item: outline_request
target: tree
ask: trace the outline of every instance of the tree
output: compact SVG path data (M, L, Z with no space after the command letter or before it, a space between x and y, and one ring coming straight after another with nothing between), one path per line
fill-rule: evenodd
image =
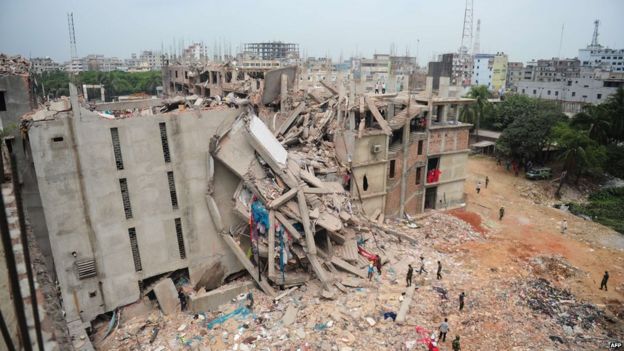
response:
M515 159L536 160L541 155L543 150L552 143L553 136L551 130L558 122L566 120L565 115L546 110L547 111L537 111L531 114L526 115L521 118L516 118L503 132L500 138L497 142L497 147L502 154L509 156Z
M610 126L608 135L610 140L616 143L624 142L624 87L620 86L615 93L611 95L603 105L610 118Z
M476 119L475 128L478 142L478 134L480 126L480 122L484 115L484 110L489 104L488 100L491 95L486 86L482 85L477 86L472 86L467 96L468 97L476 100L474 105L473 105L467 109L472 109L472 114L464 109L464 121L469 117L472 119Z
M602 144L606 144L609 138L609 130L611 126L611 117L609 114L609 110L603 105L589 105L584 107L582 111L576 114L571 121L571 126L587 131L589 137Z
M575 173L577 182L582 174L588 174L597 175L602 173L602 168L607 159L606 148L589 137L589 131L585 131L572 128L568 123L559 122L553 129L553 133L554 139L560 151L559 158L564 160L564 169L570 175Z

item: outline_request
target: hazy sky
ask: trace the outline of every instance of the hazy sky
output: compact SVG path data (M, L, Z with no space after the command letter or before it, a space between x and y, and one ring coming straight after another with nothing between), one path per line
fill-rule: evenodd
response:
M411 55L418 53L420 64L427 63L434 55L457 50L460 44L464 13L465 0L316 0L312 1L298 0L263 1L241 0L212 1L188 0L107 0L103 1L81 0L0 0L0 52L36 57L45 55L60 61L69 59L69 45L66 12L74 11L78 55L99 54L124 58L143 49L169 49L175 40L186 44L202 40L212 49L215 41L230 42L233 52L243 42L280 40L299 43L308 56L349 57L357 52L365 56L389 51L391 43L395 44L398 53L403 54L408 47ZM599 43L614 48L624 48L624 0L474 0L474 21L481 19L481 52L506 52L514 62L558 56L562 24L564 28L561 56L575 57L578 49L591 42L594 18L601 21Z

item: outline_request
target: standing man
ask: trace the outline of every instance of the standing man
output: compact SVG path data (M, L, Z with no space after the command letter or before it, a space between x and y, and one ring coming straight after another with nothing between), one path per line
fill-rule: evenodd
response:
M438 265L437 274L437 278L438 280L442 279L441 271L442 269L441 262L439 261L437 261Z
M462 311L464 307L465 298L465 294L466 293L462 292L461 293L459 296L459 310Z
M421 265L419 272L419 275L423 273L423 272L428 273L428 271L426 271L425 267L424 258L425 257L421 256L420 255Z
M440 342L445 342L446 336L449 329L448 320L446 317L444 320L445 321L441 323L439 327L439 335L438 340L442 341Z
M385 94L386 90L386 83L384 82L382 86L382 94Z
M247 308L251 311L253 311L254 301L253 295L252 292L249 292L247 295L246 300L247 298Z
M408 269L407 273L406 278L407 287L411 286L412 280L413 270L413 266L412 268L411 264L408 264Z
M178 296L180 303L181 307L181 311L185 311L187 307L188 299L187 295L184 292L181 286L179 289L178 287Z
M607 286L607 284L609 277L608 271L605 271L604 275L601 282L600 289L601 290L602 290L604 286L605 291L608 291Z
M378 255L376 255L375 262L376 267L378 271L379 275L381 275L382 264L381 263L381 257Z
M379 94L379 82L376 82L375 87L375 94Z
M374 266L372 260L369 264L368 269L368 280L371 281L373 276L374 268Z
M489 178L490 177L486 176L485 181L485 188L487 189L489 182Z
M499 210L499 221L502 221L503 217L504 217L505 211L504 207L501 207Z
M456 336L452 344L453 351L459 351L461 350L460 345L460 336Z
M568 226L567 221L565 218L561 223L561 234L566 234L567 228Z
M477 194L479 194L481 189L481 183L482 182L478 181L476 186L476 190Z

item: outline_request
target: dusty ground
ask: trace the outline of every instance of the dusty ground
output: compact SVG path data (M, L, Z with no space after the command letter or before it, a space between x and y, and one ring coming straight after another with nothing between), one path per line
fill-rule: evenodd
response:
M609 341L624 341L624 250L624 237L604 227L548 206L535 203L535 196L547 197L545 191L553 186L545 182L530 182L506 172L490 159L475 157L468 160L467 207L444 214L431 214L419 220L420 229L410 229L403 223L387 223L417 240L413 245L388 234L373 235L371 231L363 230L367 250L380 253L388 262L371 283L343 272L336 275L338 281L349 282L345 293L338 292L334 300L322 299L318 282L309 282L276 304L255 289L256 303L252 313L242 313L221 323L214 323L215 319L237 310L244 301L234 301L217 311L194 315L190 312L164 317L156 311L142 314L122 313L122 324L104 341L99 333L95 338L100 349L131 350L225 350L422 350L426 349L418 329L435 330L445 317L449 318L450 331L446 342L440 344L440 350L451 350L451 340L457 335L461 336L462 350L605 350ZM405 325L399 325L383 318L383 312L398 312L408 262L415 268L414 281L417 287ZM610 272L609 292L598 289L604 269ZM476 195L475 184L487 175L491 178L489 186ZM289 307L298 309L291 323L284 323L284 314ZM465 310L458 311L458 294L463 291L467 294ZM559 231L559 222L566 217L570 227L564 236ZM420 254L424 257L428 274L418 275ZM438 259L443 264L442 279L437 281L435 274ZM153 343L148 342L155 325L162 329ZM503 221L497 220L500 206L507 208Z

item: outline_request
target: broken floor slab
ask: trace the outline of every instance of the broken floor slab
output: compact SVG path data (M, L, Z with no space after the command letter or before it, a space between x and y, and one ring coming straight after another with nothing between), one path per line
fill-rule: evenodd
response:
M180 303L177 292L176 288L172 279L168 278L155 285L153 289L161 309L165 315L173 314L180 311Z
M256 288L253 281L247 280L236 284L206 292L207 293L191 295L189 301L189 309L194 313L213 311L218 309L223 304L227 303L241 294Z

